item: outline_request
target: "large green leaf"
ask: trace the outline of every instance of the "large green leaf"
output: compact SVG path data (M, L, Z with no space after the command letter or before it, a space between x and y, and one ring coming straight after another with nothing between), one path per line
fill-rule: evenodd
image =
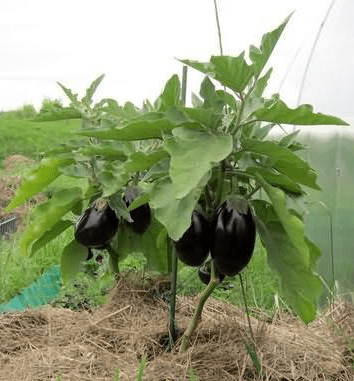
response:
M113 248L118 252L118 260L119 262L125 259L130 254L141 253L146 257L148 269L152 271L157 271L161 273L167 273L167 255L166 250L163 250L163 246L161 243L161 232L165 230L161 224L153 215L148 230L141 235L133 232L125 223L120 225L117 238L112 244Z
M74 208L76 204L80 202L82 198L82 190L78 187L73 188L63 189L53 194L53 197L46 202L37 206L33 213L33 219L30 223L25 231L22 235L20 243L20 251L23 255L27 254L30 247L34 242L38 240L45 234L52 229L55 224L68 212Z
M290 193L299 195L303 194L303 190L301 189L300 185L291 180L289 177L283 174L279 173L273 169L266 168L254 166L249 166L245 169L247 173L254 174L258 173L270 184L277 187L281 188Z
M113 209L115 210L116 214L119 219L123 219L128 221L130 222L134 221L131 218L131 217L127 208L127 206L122 196L123 196L121 190L120 188L120 190L116 192L116 193L109 196L109 206Z
M253 91L249 94L245 100L244 106L242 112L242 120L244 120L256 110L263 106L264 100L262 96L272 72L272 69L269 69L264 76L258 79Z
M165 227L169 236L175 241L182 237L183 234L187 229L190 226L192 213L198 201L202 191L210 177L207 173L199 183L197 187L193 188L187 195L182 198L177 198L174 185L170 179L166 178L155 183L150 193L150 205L155 211L155 216Z
M61 168L60 171L63 175L75 178L88 178L92 175L92 171L85 163L79 162L75 163L65 167Z
M255 74L256 78L260 75L262 71L273 51L281 35L291 16L290 14L279 27L272 31L263 35L261 44L260 49L253 46L250 47L249 55L251 60L252 60Z
M174 139L165 140L165 147L171 156L170 169L170 174L175 190L175 196L178 198L183 198L195 188L206 173L212 168L213 164L221 161L227 157L232 151L232 137L228 135L216 135L206 131L193 130L180 127L173 130Z
M51 229L46 231L38 240L33 243L31 251L31 256L42 247L51 241L58 236L67 229L72 226L73 226L72 222L68 220L59 220Z
M253 69L252 65L248 65L244 57L244 51L239 56L235 57L227 56L213 56L210 58L210 62L206 63L190 60L181 60L181 62L205 74L209 75L223 85L236 92L242 92L249 82L253 74Z
M257 175L258 180L267 194L270 200L275 212L287 235L292 244L296 249L300 257L302 262L309 266L310 266L310 258L309 249L305 239L304 224L299 218L299 217L291 213L287 208L287 202L285 193L280 189L272 186L259 175Z
M269 107L262 107L255 111L252 114L257 120L271 122L273 123L299 125L349 125L338 117L318 113L313 113L313 107L310 105L301 105L294 109L289 108L282 100L278 100Z
M17 191L15 196L5 210L9 211L13 209L25 201L33 195L39 192L46 186L55 180L61 173L60 168L61 168L70 164L75 160L68 158L49 158L41 161L39 167L30 173L28 177L22 182L21 187Z
M317 179L316 174L305 160L302 159L292 151L285 147L280 147L277 143L269 141L261 141L253 139L243 139L242 144L243 150L246 151L251 152L269 157L271 160L270 166L276 169L276 170L290 178L293 182L297 182L314 189L321 190L316 181Z
M114 194L121 188L126 184L129 179L129 174L125 170L124 163L118 162L106 162L103 167L101 173L100 180L103 193L101 196L106 197L110 196Z
M244 51L239 56L235 57L227 56L212 56L210 61L214 66L215 79L219 81L223 85L236 92L241 92L245 89L253 75L253 66L248 65L244 57Z
M202 82L200 88L200 96L204 99L203 108L208 109L212 109L218 112L219 113L221 112L226 102L226 94L224 93L220 94L215 90L215 86L210 79L206 76Z
M79 243L74 238L63 250L61 260L61 265L62 277L64 284L71 280L75 278L75 277L83 268L83 263L86 259L88 254L87 248Z
M214 72L214 65L210 62L201 62L193 60L186 59L184 60L178 60L181 62L197 70L198 71L211 76L214 77L215 73Z
M272 269L276 271L280 282L280 287L286 300L305 323L308 323L314 319L316 314L318 299L321 293L321 282L319 277L313 270L313 266L315 261L318 257L319 250L315 244L310 241L305 237L306 250L311 254L304 256L298 249L290 238L273 207L265 201L257 200L251 201L255 211L257 230L260 236L261 240L267 251L269 264ZM296 225L301 224L303 230L303 222L300 220L293 220L292 223ZM308 261L309 256L314 260Z
M254 129L253 134L254 139L261 140L265 139L265 138L273 128L274 128L275 124L269 124L262 126L262 123L259 123L259 126L258 123Z
M124 106L120 106L116 100L108 98L105 98L106 104L103 108L102 106L102 111L106 112L108 114L113 115L120 120L126 120L133 119L139 116L139 112L135 106L130 102L127 102Z
M148 193L142 193L134 199L127 209L129 212L147 203L149 203L150 199L150 194Z
M148 115L127 123L124 127L94 130L87 130L78 132L80 135L96 137L109 140L137 140L159 138L166 132L169 132L176 126L162 116L154 113Z
M127 156L123 149L121 149L112 144L106 144L102 143L99 145L92 145L80 148L78 151L80 155L95 156L100 156L107 160L116 160L125 161L127 158ZM116 142L113 143L117 144Z
M159 149L149 153L137 152L134 153L130 156L125 165L125 172L133 172L146 170L151 168L152 166L168 156L168 154L164 149Z
M71 90L59 82L56 83L62 88L62 89L71 102L71 106L72 106L75 108L79 109L81 108L81 104L79 100L78 99L78 94L74 94Z
M183 127L191 129L197 129L201 130L206 129L214 131L222 126L222 119L223 115L220 113L218 113L211 109L182 107L177 108L172 108L166 113L166 117L177 127Z
M295 130L297 131L293 131L293 132L286 135L279 141L279 146L285 147L289 147L290 146L294 143L296 143L295 138L299 135L300 131L301 130Z

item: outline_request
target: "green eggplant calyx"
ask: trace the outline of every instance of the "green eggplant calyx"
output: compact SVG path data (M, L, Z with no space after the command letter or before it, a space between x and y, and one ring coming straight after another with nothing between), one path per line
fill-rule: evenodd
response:
M210 283L211 275L211 260L208 260L198 268L198 274L199 278L203 283L207 285ZM225 274L223 274L217 271L217 275L216 273L220 283L225 278Z

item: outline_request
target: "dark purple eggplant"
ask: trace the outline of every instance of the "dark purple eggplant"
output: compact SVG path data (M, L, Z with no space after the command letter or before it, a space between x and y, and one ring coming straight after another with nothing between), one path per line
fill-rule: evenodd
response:
M130 215L133 221L131 222L127 222L127 226L129 226L135 233L142 234L149 228L151 221L151 212L148 202L131 211ZM128 207L139 194L138 188L133 187L128 187L125 193L124 199L127 206Z
M102 249L106 248L117 231L119 222L115 212L105 203L95 203L92 207L88 208L81 216L76 224L75 231L75 239L83 245L89 248Z
M195 210L192 214L190 227L187 229L183 235L178 241L174 242L175 247L178 258L184 263L190 266L200 266L204 262L208 255L209 251L209 233L210 235L209 223L204 217L204 216Z
M210 250L216 269L220 272L226 275L233 276L239 273L242 269L246 267L252 256L254 248L256 235L255 225L250 208L246 206L246 210L238 207L233 202L225 201L217 211L214 217L212 225L212 231L213 231Z
M198 271L198 275L200 279L204 284L208 285L210 281L211 277L211 261L208 261L200 266L199 265ZM216 273L220 283L225 277L225 274L223 274L219 272Z
M151 219L151 213L150 208L148 203L146 203L135 209L130 212L130 215L133 221L134 222L128 222L128 225L135 233L142 234L147 230L150 225Z

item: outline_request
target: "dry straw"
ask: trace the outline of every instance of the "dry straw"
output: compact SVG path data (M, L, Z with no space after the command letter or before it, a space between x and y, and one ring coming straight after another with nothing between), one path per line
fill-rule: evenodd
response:
M338 301L334 309L324 312L308 327L289 315L283 315L274 319L251 319L258 353L263 367L263 377L257 375L245 347L248 335L248 323L244 313L228 304L211 299L206 303L201 321L186 353L166 352L165 347L167 337L168 307L162 298L169 284L165 278L149 279L142 283L130 276L119 279L116 289L112 293L110 303L92 311L75 312L65 309L46 308L38 311L10 314L0 317L0 380L51 380L56 381L59 373L64 381L102 380L113 381L118 368L120 381L136 379L140 359L144 356L148 359L143 381L189 380L190 369L193 368L196 378L203 381L242 380L272 380L276 381L299 380L339 380L348 381L354 379L353 363L354 359L354 307ZM177 316L180 328L185 329L196 305L196 298L177 298Z

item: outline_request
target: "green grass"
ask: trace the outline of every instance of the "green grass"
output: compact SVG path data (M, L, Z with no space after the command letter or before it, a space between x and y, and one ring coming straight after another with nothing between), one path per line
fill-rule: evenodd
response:
M2 291L0 295L0 304L8 301L35 280L52 265L60 263L61 252L63 247L72 239L73 230L69 228L66 232L37 252L33 257L21 256L18 249L18 236L12 241L0 240L0 282ZM68 307L72 309L85 308L92 308L106 302L106 293L114 283L114 276L110 273L103 275L108 266L108 256L104 255L103 265L100 267L92 260L85 263L85 272L80 273L76 279L62 288L60 294L53 302L55 306ZM277 291L277 278L270 270L267 264L265 250L257 243L254 255L243 276L246 292L247 303L251 309L261 310L270 315L274 312L275 302L275 295ZM180 263L178 282L178 291L180 295L194 295L202 291L204 285L199 279L196 268L185 266ZM244 309L239 277L227 277L211 296L217 299L225 300ZM120 266L120 271L142 271L146 259L142 256L128 256Z
M38 251L33 257L23 256L19 253L18 243L20 234L16 234L12 240L0 239L0 283L1 287L0 300L0 304L5 303L13 297L21 292L22 289L28 286L34 281L50 267L61 262L60 261L62 248L72 239L72 232L70 229Z
M108 292L114 285L114 276L110 273L100 273L94 276L85 272L80 272L74 280L65 285L63 285L58 296L50 303L55 307L69 308L72 310L91 309L104 304L108 301Z
M61 143L67 142L75 137L69 134L76 131L80 128L80 121L78 120L59 121L49 122L33 122L29 120L19 119L10 119L0 118L0 134L1 138L0 153L0 160L4 160L7 155L17 154L21 154L36 160L40 158L42 152L54 147Z

